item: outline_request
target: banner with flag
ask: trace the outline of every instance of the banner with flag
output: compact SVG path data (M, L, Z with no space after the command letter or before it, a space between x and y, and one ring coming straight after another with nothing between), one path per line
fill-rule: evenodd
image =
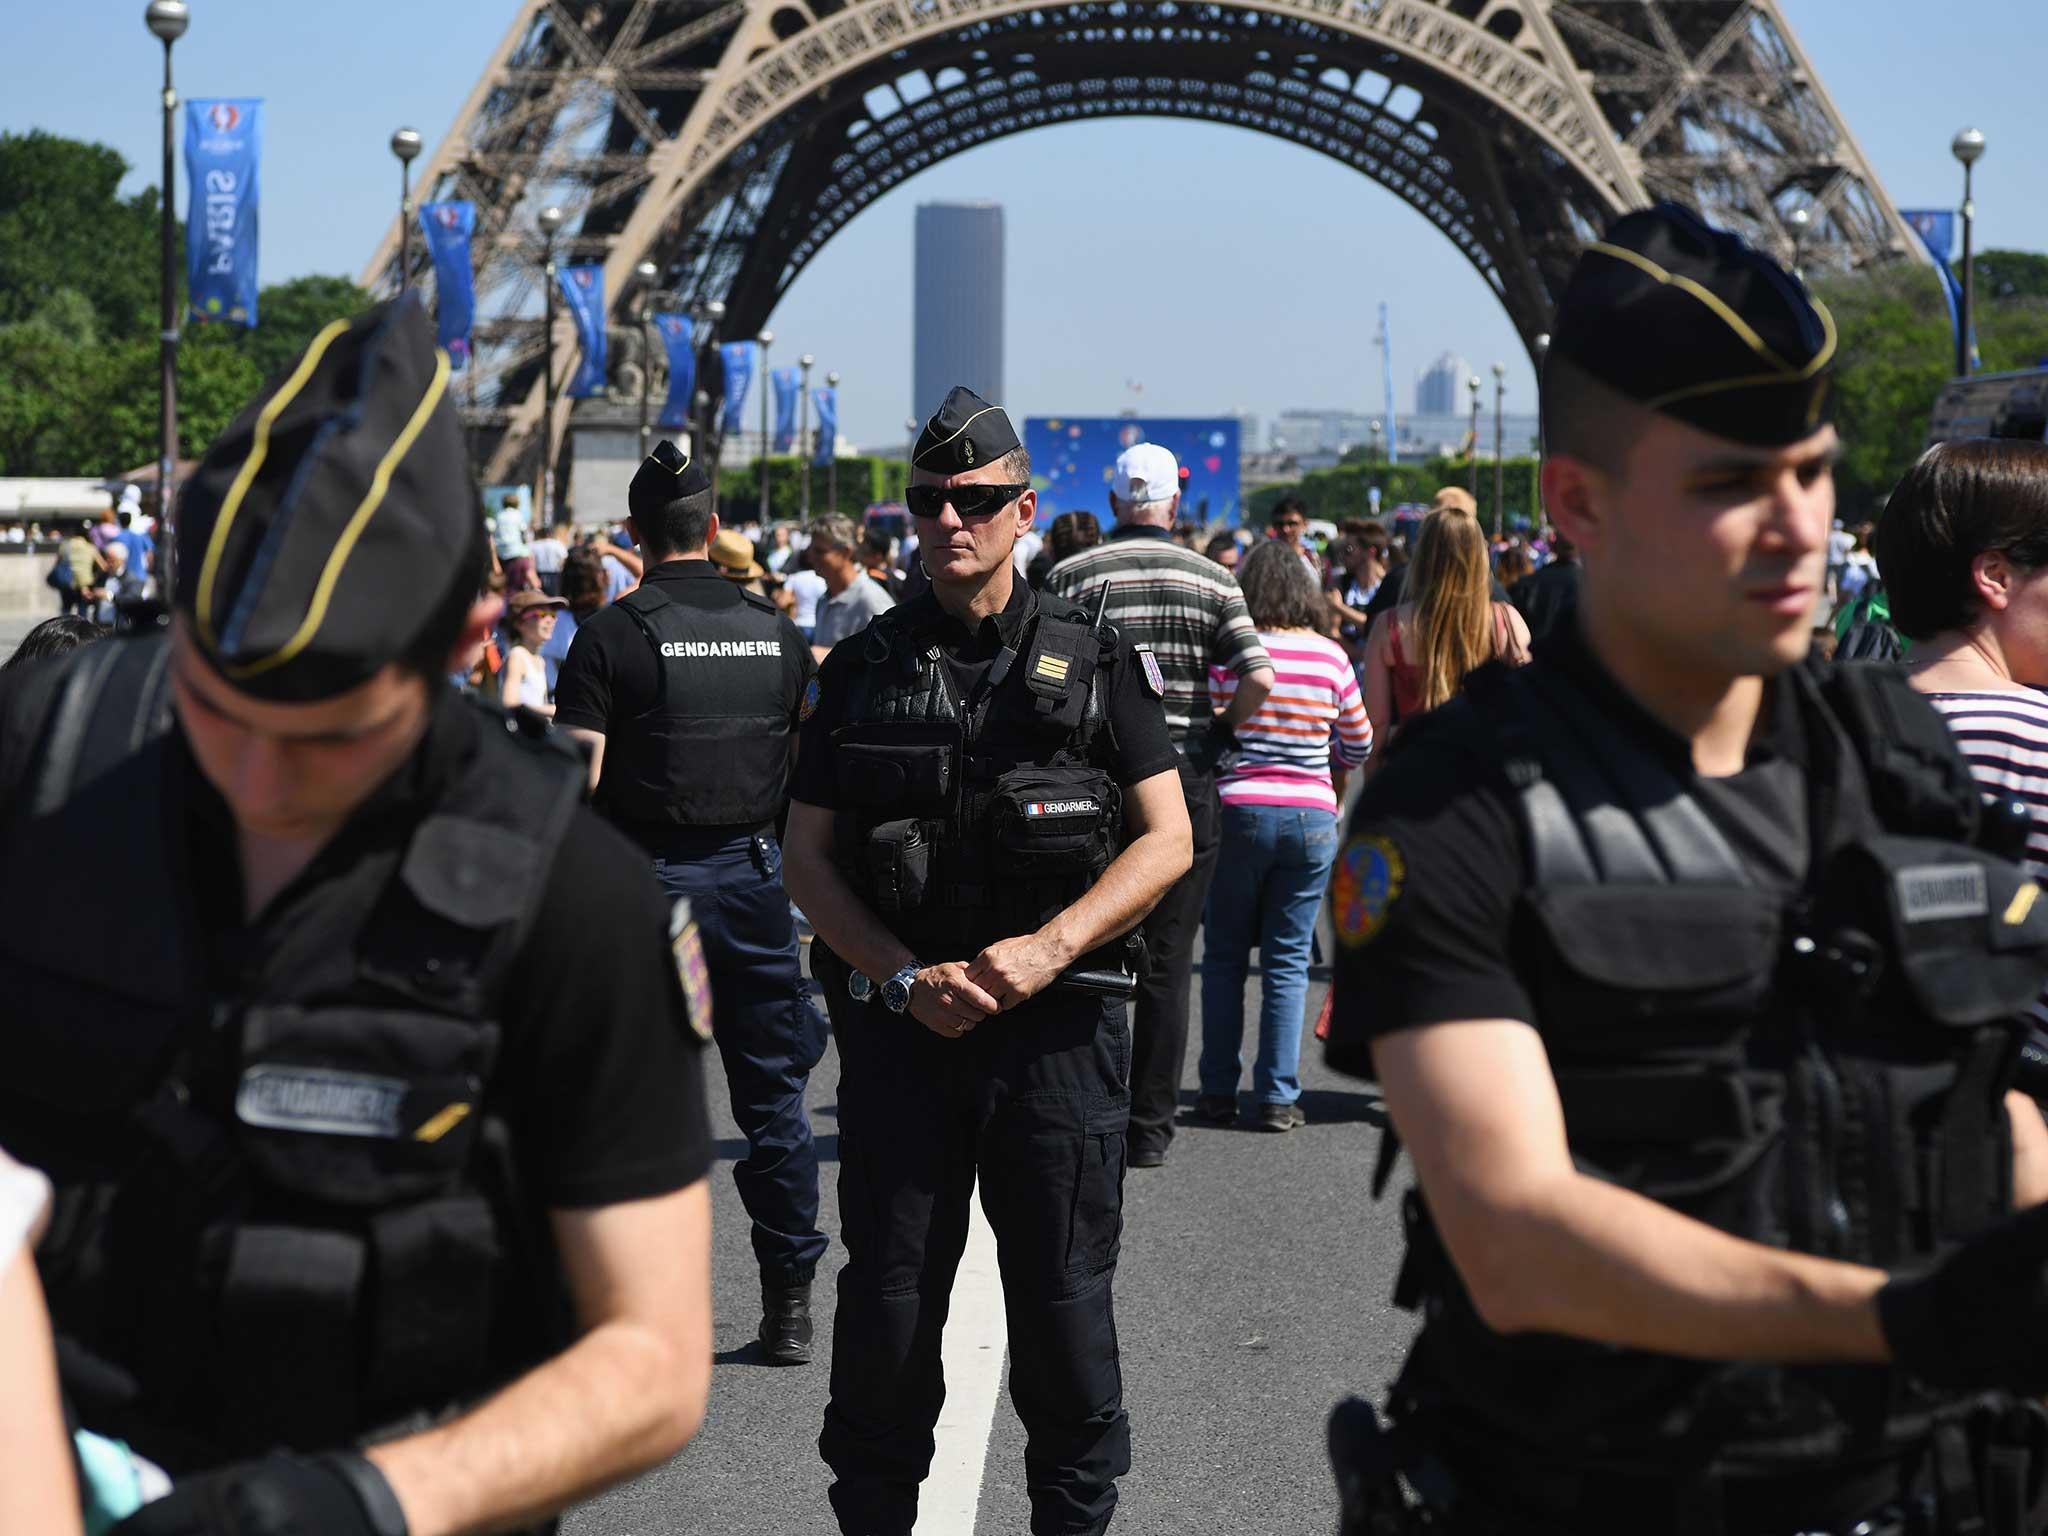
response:
M570 398L586 398L603 392L607 381L606 333L603 266L597 263L566 266L558 271L558 285L566 300L577 330L580 353L578 365L565 392Z
M821 465L830 463L836 456L837 417L836 388L831 385L813 389L812 397L817 423L817 432L814 462Z
M475 206L467 200L422 204L418 216L436 276L437 340L449 354L454 371L462 371L469 362L475 306L474 275L471 254L471 241L475 225Z
M719 349L725 383L725 402L722 426L723 433L738 434L744 429L744 407L757 366L760 349L758 342L752 341L725 342Z
M775 423L773 437L773 452L789 453L794 445L798 399L801 385L801 372L796 366L772 370L771 377L775 399Z
M1952 341L1960 337L1962 297L1960 281L1953 267L1957 217L1953 210L1901 210L1901 217L1917 234L1931 257L1941 281L1951 321ZM1970 337L1970 353L1973 364L1977 361L1976 337Z
M666 352L669 370L668 393L657 424L664 429L681 429L688 426L695 389L695 353L692 321L686 314L658 313L653 316L655 326L662 339Z
M187 256L190 315L193 321L224 321L254 328L258 322L258 173L261 145L261 99L194 99L187 102L185 153L188 183Z

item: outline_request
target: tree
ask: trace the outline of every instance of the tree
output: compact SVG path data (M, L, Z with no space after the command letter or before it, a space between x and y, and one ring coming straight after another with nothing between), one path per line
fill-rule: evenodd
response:
M259 379L267 381L285 372L320 330L335 319L350 317L371 306L371 296L351 280L340 276L312 275L261 288L258 304L259 326L253 329L227 325L203 327L231 335L255 368ZM202 327L188 327L188 335Z
M0 133L0 326L27 320L60 288L83 293L108 336L125 337L155 330L158 301L158 192L153 186L123 200L117 190L129 167L117 150L37 131L19 135ZM180 232L176 268L182 274L184 257Z
M2048 299L2048 254L2008 250L1988 250L1975 257L1978 296L1998 299L2023 298ZM1960 279L1960 263L1956 269Z

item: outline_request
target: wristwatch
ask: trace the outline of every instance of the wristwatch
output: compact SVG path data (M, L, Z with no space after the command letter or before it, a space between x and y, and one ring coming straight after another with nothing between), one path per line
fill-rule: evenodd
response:
M914 961L906 964L880 986L880 992L883 1003L891 1011L899 1015L906 1011L909 1004L912 988L920 968Z
M874 995L875 985L865 974L858 972L851 972L847 984L847 990L853 1001L864 1004Z

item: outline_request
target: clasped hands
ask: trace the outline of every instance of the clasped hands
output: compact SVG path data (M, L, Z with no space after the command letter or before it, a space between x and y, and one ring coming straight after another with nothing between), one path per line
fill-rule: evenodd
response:
M909 1012L929 1029L945 1038L958 1039L994 1014L1019 1005L1049 986L1074 959L1068 947L1043 931L996 942L967 962L950 961L920 969L911 990Z

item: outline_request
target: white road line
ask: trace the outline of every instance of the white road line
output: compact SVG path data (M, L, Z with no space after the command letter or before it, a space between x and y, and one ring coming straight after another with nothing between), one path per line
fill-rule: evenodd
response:
M916 1536L973 1536L985 1466L1006 1354L1007 1332L995 1237L976 1197L971 1199L969 1234L951 1295L949 1319L941 1342L946 1398L935 1432L936 1448L930 1473L920 1490Z

